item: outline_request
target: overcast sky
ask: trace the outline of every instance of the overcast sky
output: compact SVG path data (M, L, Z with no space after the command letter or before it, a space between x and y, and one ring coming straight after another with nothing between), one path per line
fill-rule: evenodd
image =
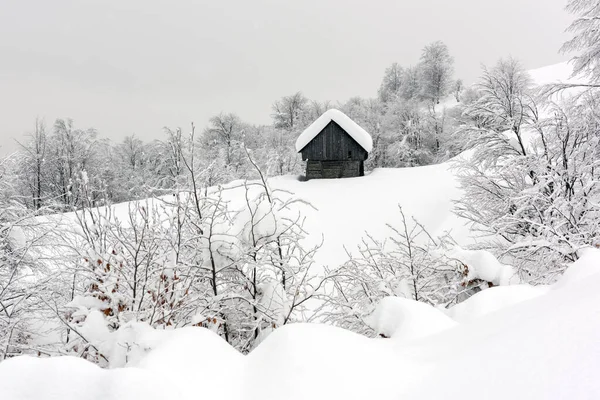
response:
M500 57L512 54L528 68L535 68L567 60L556 52L567 36L563 32L572 18L563 10L566 0L298 0L294 1L272 0L164 0L0 0L0 146L0 154L16 148L12 140L30 131L37 116L42 117L50 127L56 118L71 117L79 128L95 127L102 136L116 140L132 133L146 139L161 138L163 126L187 126L192 121L202 128L211 116L223 111L236 113L250 123L269 123L272 101L300 90L310 99L343 101L352 96L375 97L384 69L393 62L408 65L417 63L422 47L435 40L445 41L454 57L456 75L471 83L478 76L481 63L491 64Z

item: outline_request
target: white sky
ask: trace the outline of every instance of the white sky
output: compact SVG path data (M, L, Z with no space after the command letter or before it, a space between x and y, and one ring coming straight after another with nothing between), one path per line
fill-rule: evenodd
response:
M566 0L376 0L362 1L340 0L210 0L0 0L0 147L0 155L16 148L13 140L32 130L36 116L42 117L50 127L56 118L71 117L80 128L95 127L102 136L116 140L133 133L145 139L162 138L162 126L188 126L192 120L202 128L211 116L223 111L236 113L250 123L269 123L272 103L277 99L299 90L311 99L343 101L354 95L370 97L375 95L385 68L394 61L404 65L415 64L424 45L436 40L445 41L455 59L456 76L472 83L478 75L481 63L492 64L500 57L511 55L521 60L527 68L534 68L566 60L556 51L567 37L563 32L572 18L563 10Z

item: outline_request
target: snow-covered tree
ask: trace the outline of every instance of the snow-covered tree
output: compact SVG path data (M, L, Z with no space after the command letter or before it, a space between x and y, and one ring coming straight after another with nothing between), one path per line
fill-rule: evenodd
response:
M374 98L366 99L359 97L352 97L345 103L341 105L340 109L353 120L357 122L362 127L367 130L373 139L373 148L366 162L368 169L384 166L387 143L386 139L383 134L381 127L383 115L384 104L379 100Z
M581 78L587 78L589 83L580 82L581 85L595 87L600 87L600 4L595 0L570 0L565 10L577 16L566 31L573 33L573 37L562 46L561 52L566 53L578 53L572 60L573 66L573 76Z
M452 94L454 95L456 102L460 102L462 93L464 90L464 85L462 80L460 79L456 79L458 80L455 80L453 85L452 88Z
M423 165L429 164L433 161L438 148L436 139L438 134L435 124L430 123L433 121L438 122L437 114L430 114L426 112L422 105L414 100L406 100L399 98L394 102L388 105L386 112L382 119L381 126L385 140L384 166L391 167L399 167Z
M265 149L257 154L257 158L260 158L260 162L271 175L278 175L297 174L301 173L301 159L295 149L295 142L297 135L295 131L290 131L282 129L276 129L269 126L267 127L261 127L261 135L262 143L254 148L258 149Z
M400 91L402 97L407 100L415 99L419 97L421 90L421 77L420 66L418 65L416 66L411 66L407 67L404 71L403 85Z
M419 65L421 81L421 96L434 105L439 104L440 100L448 94L452 83L453 67L453 59L450 55L448 48L442 41L437 41L428 45L423 49Z
M528 92L528 78L516 61L500 62L497 67L484 73L481 97L465 109L465 113L472 117L462 132L470 138L474 147L471 155L457 165L465 195L458 205L458 214L474 222L473 227L491 236L485 245L506 262L517 267L522 279L535 282L550 282L564 267L564 262L577 259L577 250L583 246L594 244L597 239L598 188L596 183L598 142L598 94L591 93L569 104L538 106ZM550 117L540 117L542 111Z
M21 145L23 154L18 166L19 173L27 188L28 193L31 198L31 206L36 210L40 210L45 202L45 198L48 194L48 184L47 180L48 176L46 155L48 139L44 122L36 118L34 131L27 142Z
M228 167L235 163L234 156L234 147L238 147L235 145L240 142L242 135L242 122L238 116L234 114L220 114L210 119L210 126L206 131L206 139L224 148L225 156L225 162Z
M54 125L54 130L49 140L48 158L51 163L51 195L60 205L64 210L71 210L79 206L81 199L79 191L81 171L90 170L89 166L93 159L93 154L96 144L97 132L93 129L84 130L75 128L73 121L69 119L65 120L57 119Z
M308 100L300 91L291 95L283 97L272 105L272 116L275 128L291 131L297 130L304 122L302 120L308 104Z
M378 90L378 95L381 102L385 103L392 100L396 99L399 93L403 86L403 82L405 73L403 68L397 63L393 63L390 67L386 68L380 87Z

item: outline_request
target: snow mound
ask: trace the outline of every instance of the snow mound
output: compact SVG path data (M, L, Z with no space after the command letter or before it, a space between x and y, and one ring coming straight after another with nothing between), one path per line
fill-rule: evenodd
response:
M480 279L492 283L497 286L500 285L502 286L511 284L515 284L520 282L519 278L512 266L507 265L500 263L494 255L485 250L466 250L457 246L447 255L457 260L466 266L466 280L471 281L476 279Z
M450 328L456 326L456 322L450 318L441 311L425 303L399 297L386 297L381 300L367 322L376 332L380 336L406 341L420 338L435 334Z
M276 330L252 352L247 357L247 367L246 376L247 388L244 399L258 400L351 399L387 398L397 384L394 377L410 372L399 364L394 367L394 356L385 345L385 340L370 339L340 328L323 325L305 323L288 325Z
M433 364L427 376L421 380L412 380L397 398L426 399L442 398L447 399L585 399L600 398L600 381L596 378L600 367L600 342L597 337L600 330L600 292L596 289L600 283L600 274L595 274L585 281L580 281L562 290L550 291L546 294L521 303L448 331L444 338L434 338L425 346L420 347L424 357Z
M493 287L479 292L462 302L446 310L446 314L456 321L461 323L470 321L492 313L538 297L547 294L549 290L560 289L595 276L600 273L600 249L592 248L580 249L580 258L569 266L558 281L553 285L549 286L545 285L534 286L523 284Z
M303 132L298 138L296 142L296 151L300 152L308 143L312 140L332 121L336 122L344 130L369 153L372 149L372 137L364 129L342 112L336 109L330 109L324 113L307 128Z
M547 291L546 295L535 297L466 324L462 324L410 343L394 340L367 339L337 328L315 325L297 324L278 329L248 356L246 398L255 400L304 399L430 399L530 399L599 398L600 382L596 377L600 368L600 343L597 339L600 331L600 274L595 274L583 281L574 282L563 290Z
M462 302L446 310L446 314L456 321L461 323L470 321L491 313L537 297L544 294L549 290L549 286L534 286L523 284L520 285L502 286L493 287L479 292Z
M187 382L179 386L182 398L197 398L200 392L204 398L237 399L243 398L235 385L231 385L231 381L238 381L242 378L241 371L243 356L215 333L205 328L187 327L170 331L156 331L159 335L153 349L138 363L137 367L151 372L169 382Z
M565 271L561 277L553 286L554 289L560 289L573 284L574 283L585 280L600 273L600 249L594 248L587 248L579 250L579 259L570 265Z
M0 398L10 400L56 398L67 400L126 399L183 399L213 398L253 400L403 399L498 399L600 399L600 342L597 337L600 329L600 273L593 267L600 265L600 251L586 251L561 285L562 290L548 290L545 295L534 297L465 324L460 324L412 342L393 340L370 339L336 327L310 324L293 324L277 329L247 357L240 355L212 332L198 328L185 328L172 331L157 331L157 341L152 350L136 367L104 370L84 360L70 357L39 359L24 356L0 362ZM426 320L438 319L426 305L424 309L404 299L390 298L384 308L407 310L416 318L420 313L429 315Z
M151 383L162 382L149 372L132 368L113 370L102 369L94 364L83 359L74 357L36 358L25 356L21 356L0 362L0 399L7 400L61 399L70 400L133 400L142 399L149 400L170 398L178 393L176 389L165 390L164 385Z

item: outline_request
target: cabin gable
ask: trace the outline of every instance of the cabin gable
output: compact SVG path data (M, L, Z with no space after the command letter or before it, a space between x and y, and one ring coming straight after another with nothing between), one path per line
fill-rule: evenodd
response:
M366 160L368 156L368 152L342 128L335 121L331 120L305 147L300 150L303 160L318 161L362 161Z

